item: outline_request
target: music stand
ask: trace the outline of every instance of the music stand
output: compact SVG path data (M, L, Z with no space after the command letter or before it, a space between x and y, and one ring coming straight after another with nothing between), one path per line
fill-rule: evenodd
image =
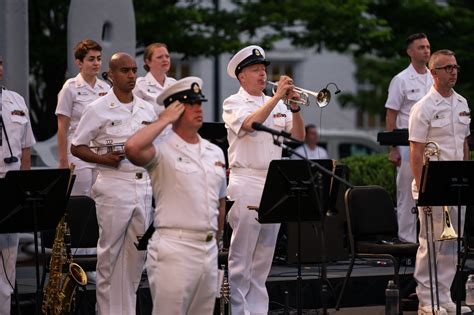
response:
M270 164L268 173L266 180L260 205L258 209L258 222L266 223L297 222L297 308L298 314L301 314L302 279L301 274L301 222L306 221L317 221L324 220L325 215L323 210L329 199L330 183L332 178L328 176L322 176L321 172L313 167L305 160L273 160ZM318 160L318 163L327 170L334 170L335 166L334 160ZM289 211L289 209L296 207L296 211ZM323 265L325 262L325 254L323 253ZM323 243L325 242L324 233L322 233Z
M7 172L0 191L0 199L3 203L0 215L0 233L10 233L33 232L34 236L36 268L36 306L39 312L41 297L42 299L39 271L38 231L51 229L55 229L65 211L67 202L67 193L70 176L70 169L43 169L39 170L31 170L11 171Z
M458 230L461 229L461 206L470 206L474 205L474 161L429 161L423 168L417 206L458 206ZM456 314L460 314L461 308L460 300L462 291L461 274L461 231L459 230L457 240L457 250L456 281L455 285L457 290L456 299Z

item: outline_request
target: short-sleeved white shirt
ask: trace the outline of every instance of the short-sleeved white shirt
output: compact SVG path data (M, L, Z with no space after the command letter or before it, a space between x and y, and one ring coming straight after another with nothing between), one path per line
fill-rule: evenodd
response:
M311 149L305 144L302 145L295 149L295 151L308 159L312 160L315 159L328 159L328 155L327 151L323 147L317 146L316 145L315 149ZM293 159L302 159L298 156L293 154L290 158Z
M429 91L433 84L433 77L428 69L425 75L418 74L411 63L408 67L393 78L389 86L388 93L388 97L384 108L389 108L398 111L396 123L396 128L400 129L403 128L408 128L408 122L410 111L413 105L423 97Z
M70 127L68 135L69 139L73 134L78 124L85 107L100 97L105 95L110 88L107 83L97 78L96 84L92 87L85 81L80 73L75 77L67 80L64 84L58 95L58 101L55 113L56 115L60 114L70 118Z
M224 154L220 148L204 139L200 138L199 143L199 154L195 154L193 148L173 131L170 131L159 144L155 144L156 154L154 159L146 166L152 182L153 192L156 202L154 224L155 228L166 228L183 229L199 231L217 231L217 223L219 203L219 199L224 198L226 194L226 179Z
M409 140L414 142L425 143L431 141L438 143L440 150L439 160L462 160L464 153L464 142L466 138L470 133L470 119L469 115L470 111L466 99L454 91L452 99L452 103L441 95L433 86L426 96L414 105L411 112L409 122Z
M132 111L126 108L117 98L112 89L103 97L98 99L89 105L84 111L71 143L76 146L83 145L104 147L113 144L124 144L129 137L142 127L153 122L157 118L152 105L135 96L132 103ZM120 171L143 171L143 169L134 165L127 160L129 159L125 159L120 162L118 169ZM97 169L116 169L101 164L97 164ZM106 148L98 152L100 155L106 153Z
M173 78L165 76L165 80L162 86L149 71L144 77L137 78L136 85L133 91L137 96L152 104L155 110L157 116L164 110L164 106L157 104L157 99L164 89L176 82L177 81Z
M265 95L257 96L253 96L249 94L241 87L238 92L224 100L223 107L223 119L227 128L229 147L228 151L230 168L247 168L259 170L268 170L269 164L271 160L281 159L282 149L273 143L272 135L268 133L260 131L246 132L241 128L243 123L248 116L259 108L271 98ZM286 105L280 100L263 124L271 129L290 131L292 127L292 115L291 111L287 109Z
M4 177L6 173L11 170L20 170L21 164L22 150L30 147L35 144L35 139L32 130L29 116L29 112L24 100L18 93L0 88L2 91L1 96L2 109L1 113L4 125L8 135L8 139L12 151L12 155L18 158L17 162L8 164L4 162L4 157L10 157L10 152L5 135L2 127L2 146L0 146L0 178Z

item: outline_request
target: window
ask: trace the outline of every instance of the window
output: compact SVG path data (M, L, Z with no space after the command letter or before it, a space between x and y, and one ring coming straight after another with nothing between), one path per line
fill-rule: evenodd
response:
M168 76L175 78L177 80L187 77L191 75L191 65L189 61L184 61L180 59L176 59L172 58L171 63L171 68L169 72L168 71Z
M294 70L295 66L294 63L290 62L283 61L275 62L271 61L273 62L267 67L267 79L268 81L277 82L279 81L280 76L285 75L290 76L288 77L294 78ZM272 91L273 87L271 86L267 86L265 93L266 94L270 96L272 95Z

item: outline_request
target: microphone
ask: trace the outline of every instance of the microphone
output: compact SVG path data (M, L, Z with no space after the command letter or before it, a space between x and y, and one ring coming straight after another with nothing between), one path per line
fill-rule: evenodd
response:
M109 72L105 71L101 73L101 77L106 81L109 82L113 87L113 83L111 79L109 78L108 73Z
M5 157L4 160L5 163L9 164L18 162L18 159L15 155L14 157L12 151L8 136L5 125L4 125L2 116L0 114L0 122L5 135L5 139L7 142L10 154L10 157ZM1 129L0 131L1 133Z
M252 125L251 125L254 130L267 132L273 135L277 136L281 136L285 138L286 138L298 143L302 143L302 142L298 140L291 137L291 133L289 133L285 131L280 131L267 127L266 126L262 124L257 122L253 122Z

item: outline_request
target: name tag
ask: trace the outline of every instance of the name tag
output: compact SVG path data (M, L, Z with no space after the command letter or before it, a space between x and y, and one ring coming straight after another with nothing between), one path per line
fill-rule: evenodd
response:
M11 113L11 115L21 116L25 116L25 112L21 110L13 110Z

